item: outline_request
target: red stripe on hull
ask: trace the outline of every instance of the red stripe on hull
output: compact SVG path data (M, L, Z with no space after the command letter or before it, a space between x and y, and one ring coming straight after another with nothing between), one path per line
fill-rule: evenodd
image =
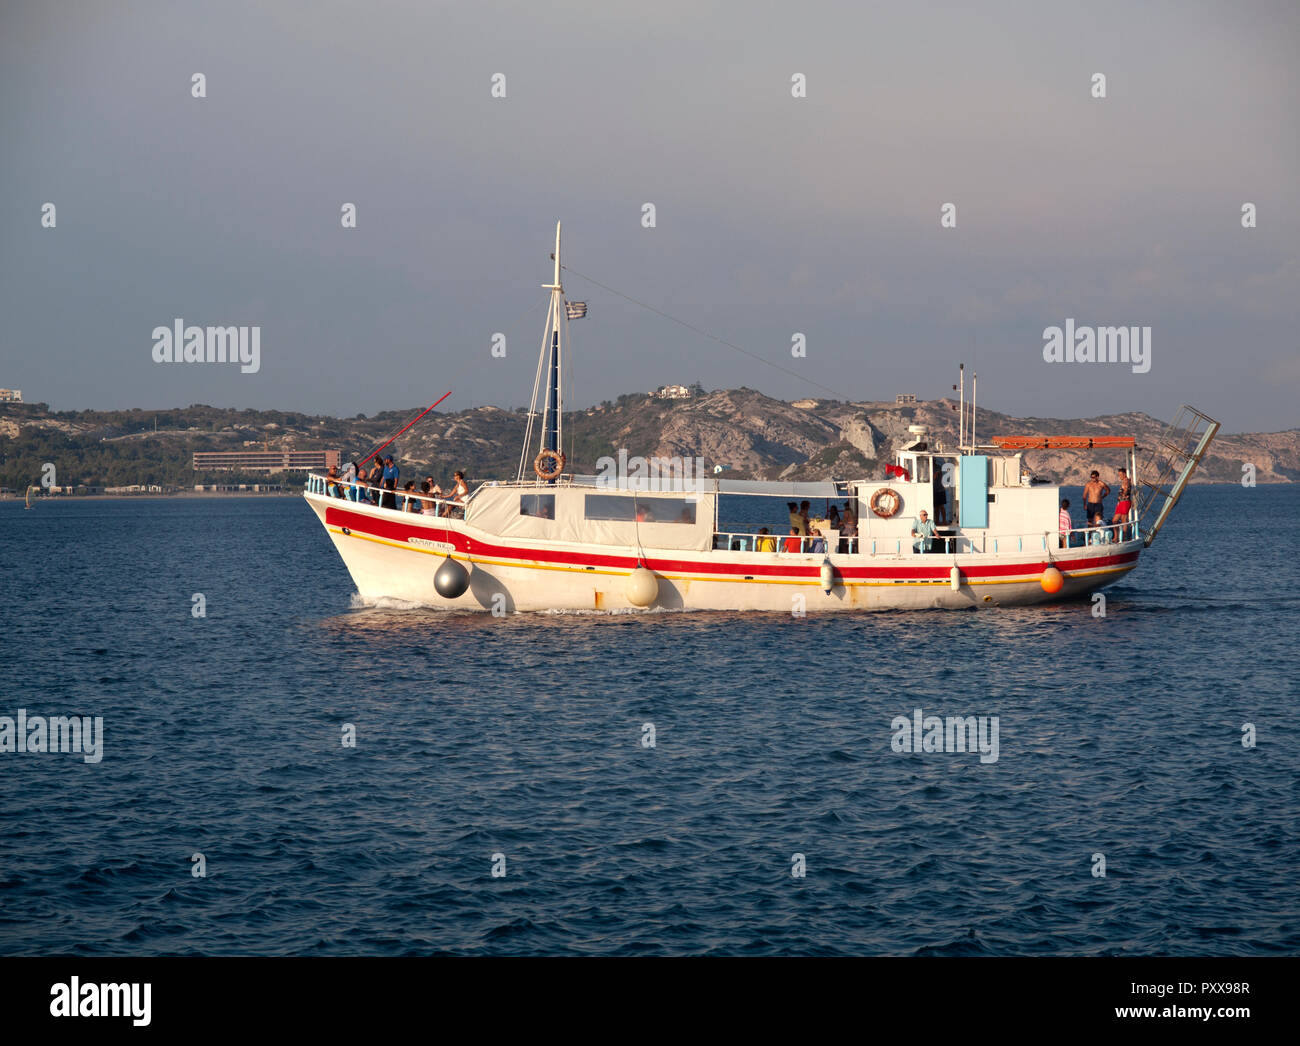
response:
M637 565L636 557L535 548L520 548L497 545L470 538L461 531L437 526L413 526L404 519L385 519L327 505L325 512L325 525L346 528L356 534L406 544L411 537L442 541L452 545L458 553L488 558L530 561L548 565L591 566L630 571ZM645 560L648 566L660 573L682 573L748 577L796 578L819 579L820 565L743 564L657 558ZM836 566L836 573L844 580L901 579L948 580L951 565L886 567L872 566ZM1021 577L1033 578L1049 566L1047 559L1037 562L991 566L961 565L962 577L972 579ZM1067 572L1122 566L1138 561L1138 549L1127 553L1073 560L1061 564Z

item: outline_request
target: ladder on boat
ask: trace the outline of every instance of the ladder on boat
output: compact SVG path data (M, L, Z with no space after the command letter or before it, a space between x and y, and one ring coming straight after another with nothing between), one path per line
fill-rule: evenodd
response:
M1220 428L1220 423L1188 405L1182 405L1171 424L1142 465L1138 477L1139 484L1137 513L1146 548L1152 544L1168 516L1180 498L1191 476L1202 460L1212 440Z

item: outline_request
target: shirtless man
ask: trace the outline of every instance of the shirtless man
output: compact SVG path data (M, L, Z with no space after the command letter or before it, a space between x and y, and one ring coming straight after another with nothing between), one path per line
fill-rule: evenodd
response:
M1084 487L1085 516L1090 521L1097 515L1104 515L1103 499L1110 493L1110 487L1101 481L1097 470L1093 470L1090 475L1090 482Z

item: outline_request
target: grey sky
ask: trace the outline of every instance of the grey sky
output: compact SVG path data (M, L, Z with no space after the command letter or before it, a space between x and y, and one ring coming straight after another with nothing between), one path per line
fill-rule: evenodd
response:
M1300 156L1300 15L1295 4L1050 4L466 3L3 3L0 18L0 383L61 408L211 404L345 414L419 406L453 388L447 408L528 401L540 339L554 221L564 220L566 263L808 378L807 383L757 363L570 276L567 296L590 302L590 317L573 326L571 406L672 382L754 387L785 399L834 391L842 399L945 395L961 360L980 374L980 403L1022 415L1085 416L1134 409L1166 417L1187 401L1243 431L1300 425ZM151 330L179 317L188 323L262 326L262 370L153 363ZM1043 363L1043 327L1151 325L1153 368ZM358 205L358 229L340 227L342 203ZM957 228L940 229L940 205L957 204ZM793 332L807 334L808 358L790 358ZM508 335L507 359L489 355L494 331ZM1090 97L1092 73L1107 74L1107 99ZM1241 228L1241 205L1258 205L1258 228ZM507 98L490 98L491 74L506 74ZM57 229L40 228L43 203L57 205ZM640 227L642 203L657 205L657 228ZM791 98L791 74L807 75L807 98ZM207 98L190 97L193 73L207 75Z

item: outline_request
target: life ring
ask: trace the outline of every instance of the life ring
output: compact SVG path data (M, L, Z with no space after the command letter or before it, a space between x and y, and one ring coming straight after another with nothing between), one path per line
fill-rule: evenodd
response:
M886 519L890 518L897 514L902 505L902 500L898 493L891 488L880 488L871 497L869 504L871 509L876 515ZM882 502L886 503L888 507L882 507Z
M562 451L542 450L537 456L534 463L534 469L538 477L543 480L553 480L561 474L566 463L566 457ZM546 461L552 463L550 468L543 467Z

